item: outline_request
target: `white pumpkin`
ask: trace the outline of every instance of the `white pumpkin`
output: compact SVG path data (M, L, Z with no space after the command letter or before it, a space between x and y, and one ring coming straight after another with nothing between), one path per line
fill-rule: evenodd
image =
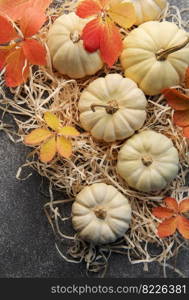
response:
M183 30L179 29L176 24L168 22L163 22L151 21L143 24L129 33L129 34L124 40L124 48L120 58L122 66L125 72L125 76L135 81L144 92L149 95L157 95L165 88L180 84L184 78L186 70L189 64L189 35Z
M90 131L94 138L108 142L111 142L124 139L134 134L135 131L142 127L146 118L146 113L145 109L147 102L144 94L132 80L124 78L118 74L110 74L103 78L99 78L93 81L82 93L79 101L80 119L82 127L87 131Z
M74 12L69 14L65 14L56 19L56 20L49 31L47 44L50 51L53 66L59 72L72 78L81 78L86 76L95 74L99 70L103 67L103 63L98 51L90 53L85 50L83 46L83 41L80 39L82 31L88 20L79 18Z
M169 183L175 178L178 172L178 166L179 162L178 153L171 140L165 136L161 134L151 130L147 130L135 135L126 141L119 153L118 156L117 170L121 177L123 177L128 184L130 186L140 191L147 192L158 191L163 189Z
M164 9L166 8L167 4L167 0L124 0L127 2L131 2L134 4L136 12L136 20L135 25L139 25L147 21L156 20L158 20Z
M85 187L77 196L75 201L72 207L72 221L74 229L77 231L80 238L94 244L105 244L113 242L120 237L124 236L125 233L129 227L131 216L131 208L126 197L121 194L115 187L102 183L97 183L90 186Z

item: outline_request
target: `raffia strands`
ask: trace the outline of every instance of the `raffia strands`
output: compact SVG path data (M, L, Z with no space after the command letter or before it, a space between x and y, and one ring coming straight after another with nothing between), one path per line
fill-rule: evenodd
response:
M17 177L20 179L23 167L30 167L36 170L40 174L48 178L50 182L50 202L46 204L44 208L48 219L57 238L56 248L60 255L68 261L78 263L82 261L86 263L87 272L100 272L102 276L105 274L111 253L119 253L127 256L131 264L143 263L146 271L149 262L159 262L163 267L165 277L167 268L174 268L166 262L172 257L176 256L180 248L188 248L187 241L182 240L178 234L170 238L160 239L156 236L156 226L158 221L151 213L152 207L159 205L164 197L168 195L180 199L189 196L189 191L185 181L189 165L189 142L183 138L181 130L173 125L172 119L173 115L172 109L166 105L165 101L161 95L159 99L152 97L148 98L147 118L144 128L150 128L171 138L179 153L180 161L180 171L176 179L164 190L160 193L146 194L132 190L126 184L118 175L116 171L117 154L123 142L109 144L97 142L87 133L83 133L73 141L74 150L71 159L63 159L57 158L48 164L41 163L37 158L38 148L34 149L29 155L25 164L18 171ZM80 80L75 80L64 77L53 71L48 52L48 68L30 69L30 80L24 85L8 92L3 86L3 81L1 76L0 91L0 108L5 113L11 113L18 127L18 131L11 136L11 129L1 122L0 129L4 130L12 140L16 142L23 140L23 136L33 129L43 126L43 114L47 109L57 113L65 125L72 125L80 128L78 104L80 93L89 83L98 77L110 73L122 73L120 66L116 65L110 70L104 69L94 76ZM64 217L61 212L66 203L70 204L83 186L92 184L97 182L104 182L113 185L129 198L133 211L131 228L122 239L113 244L99 247L95 247L78 239L77 235L72 236L65 233L63 228L70 225L70 216ZM39 34L41 41L45 43L48 30L54 19L64 12L70 12L74 10L77 2L69 1L60 6L49 9L48 14L48 21ZM176 6L167 7L161 19L174 22L180 27L189 29L189 21L184 21L182 15L188 13L189 9L180 11ZM53 199L52 186L66 193L69 200L61 200L57 201ZM149 248L152 243L159 249L158 253L153 254ZM175 268L174 270L179 276L184 277L181 271ZM64 245L68 243L66 254L63 253Z

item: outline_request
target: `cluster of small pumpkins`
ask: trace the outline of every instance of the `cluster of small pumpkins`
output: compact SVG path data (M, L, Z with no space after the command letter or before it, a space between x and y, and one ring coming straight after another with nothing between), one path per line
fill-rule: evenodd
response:
M176 24L166 21L162 22L156 21L167 4L167 0L129 0L134 3L137 15L136 27L125 37L123 50L120 59L121 65L125 73L125 78L119 74L111 74L99 78L90 83L82 92L79 101L80 120L81 126L97 140L105 142L113 142L127 139L123 145L118 155L117 172L132 188L144 192L160 191L177 176L179 166L179 159L177 150L170 139L163 135L152 130L145 130L139 133L135 134L143 125L145 121L147 100L145 95L157 95L165 88L176 85L182 82L189 63L189 40L188 35L185 31L178 28ZM131 208L127 198L120 193L115 187L102 183L97 183L90 186L86 186L77 196L72 208L72 220L74 228L78 231L80 238L95 244L104 244L112 242L124 235L129 226L131 218ZM98 51L90 53L84 49L81 37L82 31L88 20L80 18L73 12L61 16L56 20L50 29L48 36L48 44L54 68L60 73L75 79L82 78L89 75L93 75L103 67L103 62Z

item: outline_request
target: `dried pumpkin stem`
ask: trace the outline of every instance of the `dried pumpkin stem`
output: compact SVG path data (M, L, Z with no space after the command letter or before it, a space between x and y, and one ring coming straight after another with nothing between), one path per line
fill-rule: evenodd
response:
M118 110L119 109L110 105L97 105L93 104L95 105L91 105L91 109L94 113L95 112L95 108L98 107L106 108L105 109L108 114L113 114L117 112Z
M162 50L156 53L156 57L158 61L162 61L166 60L169 54L173 53L182 49L189 43L189 37L188 37L185 42L181 44L170 48L166 50Z
M152 158L148 155L144 155L146 156L143 156L141 160L143 161L141 162L145 165L143 166L149 167L153 162Z
M75 31L71 33L70 34L70 38L73 43L76 43L80 41L80 37L81 38L79 33L77 32L79 31Z
M95 214L97 218L104 220L106 218L107 214L106 210L103 208L96 208L94 211Z

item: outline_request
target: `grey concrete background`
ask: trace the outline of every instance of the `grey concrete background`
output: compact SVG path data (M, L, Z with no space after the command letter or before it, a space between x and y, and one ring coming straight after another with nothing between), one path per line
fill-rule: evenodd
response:
M7 277L9 278L38 277L71 278L86 277L85 268L85 264L71 264L64 261L58 254L54 246L54 237L43 210L43 204L48 200L41 192L40 185L47 186L47 184L38 174L33 171L33 175L26 181L19 181L15 178L19 166L23 164L28 150L24 145L12 143L3 131L0 131L0 193L0 278ZM142 265L131 265L125 257L117 254L112 256L110 260L110 265L106 277L117 278L121 277L124 278L158 278L163 277L162 269L158 264L154 263L149 265L149 271L145 272ZM169 262L173 265L177 265L189 278L189 252L183 250L177 258ZM170 0L170 2L184 7L189 6L189 0L177 1ZM176 273L168 270L167 277L179 277ZM8 118L7 123L12 121Z

